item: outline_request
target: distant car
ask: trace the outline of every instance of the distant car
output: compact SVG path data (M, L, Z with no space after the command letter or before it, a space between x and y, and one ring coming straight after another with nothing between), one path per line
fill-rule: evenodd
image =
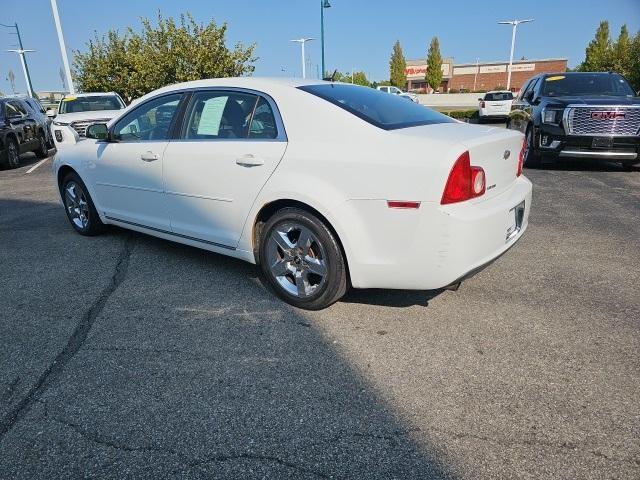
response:
M53 120L53 135L56 145L74 143L85 137L87 127L93 123L108 122L125 108L125 104L120 96L114 92L102 92L100 93L80 93L63 97L60 102L55 116Z
M511 248L527 228L532 186L520 169L523 135L516 132L461 123L427 108L367 87L310 80L244 77L203 80L174 85L149 93L108 123L90 125L86 139L56 154L52 170L70 223L80 235L96 235L108 223L260 264L266 281L283 300L306 310L324 308L339 299L350 286L359 288L435 289L458 284Z
M487 119L507 118L511 110L511 106L514 97L511 91L489 91L482 97L478 99L479 103L479 112L478 114L480 122Z
M525 165L535 167L543 160L554 161L560 158L579 158L621 162L627 169L640 164L640 98L623 76L614 72L562 72L536 75L527 81L513 103L507 127L523 132L526 136Z
M25 102L30 111L39 121L45 133L47 145L50 149L55 146L52 133L51 132L52 119L46 114L47 111L40 101L32 97L26 96L20 99Z
M377 90L387 93L397 95L403 98L409 99L415 103L419 103L419 97L415 93L409 92L404 92L398 88L394 86L377 86Z
M41 122L30 112L28 107L21 99L13 98L0 98L0 164L13 168L18 167L20 163L19 154L33 151L38 158L46 158L48 151L45 132Z

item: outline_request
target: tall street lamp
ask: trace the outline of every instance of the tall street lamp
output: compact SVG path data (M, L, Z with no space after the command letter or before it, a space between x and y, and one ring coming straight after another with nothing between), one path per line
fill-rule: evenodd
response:
M301 49L302 72L302 79L306 78L306 69L305 48L305 43L308 41L314 40L314 38L302 38L298 39L294 39L290 40L292 42L300 43Z
M324 35L324 9L332 7L331 6L328 0L320 0L321 10L321 59L322 77L324 77L326 72L325 67L325 58Z
M511 80L511 74L514 52L515 41L516 33L517 26L522 23L526 23L534 21L534 19L529 19L521 20L516 19L509 21L499 21L498 24L503 24L512 25L512 38L511 45L510 58L508 70L507 83L507 90L510 90Z
M11 50L6 50L19 54L20 56L24 74L27 86L28 95L33 97L35 96L26 59L24 55L25 52L33 52L36 50L25 50L23 46L19 29L17 23L14 23L14 25L8 25L0 23L0 25L5 27L14 29L17 36L18 40L19 49Z
M25 79L27 86L28 95L32 97L36 97L35 96L29 75L27 68L25 57L24 53L29 52L36 52L32 49L8 49L7 52L17 53L20 57L21 62Z
M57 2L56 0L51 0L51 5L57 32L58 39L63 61L64 69L70 94L75 94L75 90L71 74L69 62L64 40L61 24L58 11Z

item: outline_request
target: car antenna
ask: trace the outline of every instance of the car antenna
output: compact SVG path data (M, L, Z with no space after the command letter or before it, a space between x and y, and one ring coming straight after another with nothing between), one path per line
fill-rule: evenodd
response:
M333 73L330 77L326 77L322 79L325 81L329 81L333 82L335 81L335 77L337 74L337 69L335 69Z

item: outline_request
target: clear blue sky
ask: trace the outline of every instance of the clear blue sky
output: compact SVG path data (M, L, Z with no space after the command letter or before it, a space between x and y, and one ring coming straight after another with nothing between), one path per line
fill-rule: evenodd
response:
M456 63L508 59L511 30L509 26L496 25L497 20L534 17L536 22L519 27L516 48L516 58L568 57L570 67L583 60L585 46L593 36L599 20L609 20L613 35L617 37L621 24L626 23L633 35L640 27L640 0L561 0L509 1L403 2L376 0L330 0L332 5L325 15L327 71L337 67L340 71L363 70L374 80L388 78L388 59L395 39L400 40L407 59L424 57L431 37L439 36L442 54L453 58ZM94 31L100 33L129 26L137 27L141 16L153 17L158 9L166 16L177 16L182 12L191 12L198 21L229 22L228 42L256 43L258 59L255 75L274 76L300 76L299 46L288 41L303 36L320 38L319 0L181 0L103 0L57 0L68 50L83 49ZM0 23L19 23L25 48L37 49L28 59L35 90L61 89L59 70L62 64L49 0L32 0L28 2L1 0ZM17 40L0 26L0 90L11 91L6 76L10 69L15 72L17 90L25 91L23 76L17 55L3 52ZM320 61L320 40L308 44L312 75Z

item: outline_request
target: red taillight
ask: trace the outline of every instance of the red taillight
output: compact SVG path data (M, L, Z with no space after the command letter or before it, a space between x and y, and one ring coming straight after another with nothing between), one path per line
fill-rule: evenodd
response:
M485 103L484 101L480 101L480 108L485 108Z
M523 166L524 156L526 145L526 137L523 141L521 149L519 155L518 159L517 172L516 176L518 177L522 174Z
M486 190L486 185L485 172L481 167L471 166L469 152L465 151L457 160L450 172L441 200L441 204L449 204L463 201L483 195Z

